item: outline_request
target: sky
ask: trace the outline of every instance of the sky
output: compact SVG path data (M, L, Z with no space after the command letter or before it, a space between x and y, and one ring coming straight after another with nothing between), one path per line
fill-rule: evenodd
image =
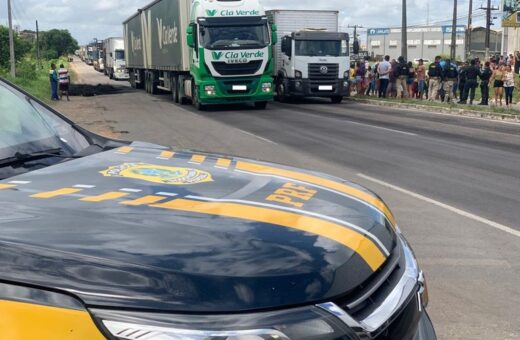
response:
M87 43L95 38L102 39L113 36L122 36L122 21L134 14L137 9L148 4L152 0L12 0L14 25L18 25L21 29L35 29L35 20L39 21L40 30L47 30L53 28L68 29L81 45ZM340 30L349 32L348 25L361 25L365 27L395 27L401 25L401 8L402 0L365 0L361 2L363 6L357 1L335 0L260 0L266 9L331 9L340 11ZM451 19L453 8L453 0L408 0L408 25L425 25L428 21L432 24L451 24ZM458 24L466 25L467 21L469 0L458 0ZM0 25L7 25L7 0L0 0ZM481 26L485 25L484 10L474 9L474 25ZM486 3L482 0L474 0L473 8L477 8ZM492 0L493 5L499 6L499 0ZM499 23L498 18L494 23ZM498 13L494 15L501 17Z

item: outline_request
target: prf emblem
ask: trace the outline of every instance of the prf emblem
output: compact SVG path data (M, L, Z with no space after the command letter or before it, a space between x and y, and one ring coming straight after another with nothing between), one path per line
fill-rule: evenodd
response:
M302 208L304 204L316 195L317 191L298 185L290 183L286 183L281 188L276 190L273 194L267 197L266 200L269 201L286 204L298 208Z
M174 185L188 185L209 182L213 181L211 174L205 171L191 168L163 166L143 163L126 163L124 164L110 167L106 170L99 172L103 175L109 177L121 177L138 179L150 182Z

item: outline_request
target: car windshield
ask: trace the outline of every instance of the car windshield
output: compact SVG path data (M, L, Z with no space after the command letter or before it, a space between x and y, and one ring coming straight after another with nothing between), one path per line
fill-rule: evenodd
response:
M118 60L124 60L125 58L124 50L116 50L115 53L115 59Z
M300 56L317 56L338 57L347 55L346 41L334 40L295 40L295 55Z
M89 146L88 142L83 135L73 128L66 122L40 104L5 84L0 81L0 161L12 157L17 153L24 154L44 151L46 150L59 148L64 150L67 154L73 154Z
M261 25L243 26L221 26L215 27L201 26L201 30L200 33L202 46L209 49L227 49L250 48L263 48L269 44L269 35L266 23Z

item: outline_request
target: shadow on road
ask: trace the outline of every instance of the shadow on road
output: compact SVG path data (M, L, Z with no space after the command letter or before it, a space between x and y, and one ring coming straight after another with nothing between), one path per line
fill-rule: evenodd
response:
M131 92L135 92L135 90L129 87L121 85L121 86L108 85L104 84L91 85L83 84L74 84L70 86L69 93L70 96L81 96L88 97L100 95L106 95L127 93Z

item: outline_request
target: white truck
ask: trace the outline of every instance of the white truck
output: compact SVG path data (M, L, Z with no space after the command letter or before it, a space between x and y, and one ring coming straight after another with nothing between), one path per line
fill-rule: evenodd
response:
M129 80L129 74L126 68L125 55L125 46L123 38L116 37L113 37L105 39L103 48L104 52L104 72L110 79L123 80Z
M279 43L273 47L274 58L274 78L278 101L284 101L293 97L323 97L330 98L333 103L340 103L345 95L349 95L349 70L350 66L349 47L349 37L347 33L338 32L338 11L302 10L271 10L266 13L271 23L276 25Z

